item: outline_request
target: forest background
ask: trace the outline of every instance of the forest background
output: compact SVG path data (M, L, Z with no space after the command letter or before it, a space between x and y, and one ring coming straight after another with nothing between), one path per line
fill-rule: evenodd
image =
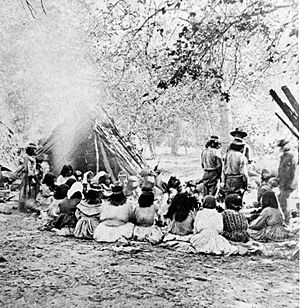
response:
M298 100L298 1L288 0L252 1L244 0L83 0L23 0L11 1L1 0L0 5L0 63L0 121L1 129L0 140L2 161L6 152L11 160L15 159L16 149L22 144L48 136L55 126L73 115L93 110L94 106L102 106L114 120L126 139L137 135L146 151L146 155L155 156L158 148L167 148L172 155L179 154L181 146L188 155L194 151L200 153L210 135L219 135L223 144L230 142L229 130L241 126L249 135L247 141L251 146L257 161L274 156L277 139L290 138L296 147L297 142L275 115L275 111L284 116L270 96L268 91L273 88L284 99L280 86L287 85ZM73 129L71 124L65 129Z

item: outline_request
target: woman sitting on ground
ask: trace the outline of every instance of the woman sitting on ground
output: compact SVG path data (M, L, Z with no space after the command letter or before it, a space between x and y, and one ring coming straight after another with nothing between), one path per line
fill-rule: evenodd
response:
M62 201L64 199L67 197L67 193L69 189L68 185L63 184L56 187L54 192L53 199L53 200L46 211L46 215L42 218L43 220L44 228L42 228L46 230L50 230L54 227L54 223L57 219L59 215L59 205Z
M187 193L177 193L171 203L167 213L164 217L170 219L168 230L171 233L183 236L193 233L194 211L197 207L197 199L193 197L189 197Z
M55 229L65 229L58 235L73 235L73 233L77 220L75 215L76 207L80 202L82 198L82 192L83 188L81 182L77 182L72 185L72 187L68 190L67 197L60 202L58 206L59 210L59 216L56 221L54 225Z
M262 197L262 211L257 219L253 221L250 225L251 233L252 238L258 241L279 241L288 238L290 234L288 230L283 226L283 222L284 222L282 213L279 209L278 203L274 191L267 191Z
M227 239L234 242L240 242L247 243L250 239L250 235L248 229L248 222L246 218L240 211L242 208L242 198L237 194L231 194L226 197L225 202L226 210L222 213L223 219L223 236Z
M76 180L75 176L73 174L73 167L69 164L65 164L62 168L61 172L57 179L56 184L58 185L65 184L69 178L74 178Z
M93 239L94 231L99 224L100 220L101 200L99 196L100 192L91 188L86 195L86 200L82 200L77 206L77 210L76 210L75 214L77 221L76 226L74 232L74 236L78 238Z
M95 178L99 177L95 187L99 188L101 190L102 198L105 199L109 198L112 194L112 187L113 185L110 177L106 172L102 171L97 174Z
M131 203L127 202L126 197L123 192L123 188L120 183L116 183L112 188L112 194L110 198L106 200L103 200L100 216L100 223L97 227L94 232L94 239L99 242L115 242L119 240L130 239L133 234L133 230L134 226L132 222L133 214L133 206Z
M135 224L134 233L134 238L141 241L145 240L150 242L154 244L158 243L162 238L163 235L159 227L155 225L157 217L158 208L154 203L154 194L151 189L143 188L142 193L138 200L138 206L134 209L133 220Z
M208 195L204 197L203 205L203 209L198 211L195 219L194 228L194 234L191 239L190 242L197 252L209 254L215 254L217 255L238 253L238 248L232 245L221 235L223 231L223 220L222 215L216 209L217 204L214 196Z
M47 206L47 207L51 204L54 199L53 195L56 187L55 182L56 176L52 173L49 172L45 174L40 190L40 191L37 196L37 205L43 207L43 206Z
M86 197L86 193L89 191L92 179L94 176L93 172L92 171L88 171L84 173L82 182L83 186L83 193Z

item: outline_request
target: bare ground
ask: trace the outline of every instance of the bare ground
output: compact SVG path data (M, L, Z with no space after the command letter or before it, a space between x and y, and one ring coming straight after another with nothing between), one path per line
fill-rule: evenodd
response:
M260 255L250 256L222 257L188 254L144 243L134 243L126 247L115 244L101 244L94 241L88 241L59 237L52 232L38 231L39 221L35 221L32 217L13 210L11 215L0 214L0 229L2 236L0 242L0 253L8 262L0 262L0 307L192 307L299 307L299 287L298 262L289 260L293 250L293 245L278 246L268 257Z

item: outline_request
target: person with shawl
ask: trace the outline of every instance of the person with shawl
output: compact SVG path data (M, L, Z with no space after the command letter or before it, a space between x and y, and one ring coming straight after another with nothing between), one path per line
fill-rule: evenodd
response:
M38 174L36 158L36 152L37 146L31 142L26 148L24 157L21 164L17 169L16 173L22 172L22 180L20 189L19 202L18 207L20 212L24 212L28 210L39 213L39 209L38 211L35 207L36 199L39 188L38 178L37 176Z
M56 185L55 184L56 177L53 173L49 172L45 174L40 190L40 191L37 196L37 205L43 207L43 206L47 206L48 207L51 203L53 201L54 197L53 197Z
M248 230L248 222L246 218L240 211L242 208L242 201L241 197L237 194L232 194L227 196L225 200L225 204L226 208L224 212L222 212L223 222L223 231L222 235L227 239L234 242L240 242L245 243L250 240L250 234Z
M76 207L80 202L82 198L82 194L83 188L82 184L79 182L75 182L72 186L67 193L67 197L62 200L58 205L59 211L59 215L54 225L55 228L60 230L63 229L58 235L72 235L77 221L75 215Z
M123 191L123 186L118 181L112 188L112 194L107 200L103 200L102 206L100 214L100 224L96 228L94 232L94 239L99 242L113 242L125 240L132 238L134 225L132 222L133 214L133 204L127 201L126 197Z
M142 192L138 199L138 206L134 210L133 217L133 221L135 225L134 231L133 235L134 239L141 241L148 241L154 244L158 243L162 238L163 234L159 227L155 225L157 217L158 208L154 203L154 192L150 189L143 188Z
M228 255L238 253L239 249L236 247L230 244L228 240L221 235L223 231L223 221L222 214L217 212L216 208L217 204L214 196L207 195L204 199L203 204L203 209L198 211L195 219L194 226L194 235L191 237L190 242L196 251L201 253L219 255Z
M171 203L165 218L169 219L168 232L178 235L184 236L193 233L194 214L194 210L197 208L198 204L197 199L193 197L191 197L186 193L177 193L174 197Z
M283 224L284 222L282 213L279 209L277 199L273 191L267 191L262 197L262 210L258 218L250 223L251 235L252 238L258 241L280 241L285 239L289 237L290 235L289 231L285 228Z
M90 189L86 195L86 200L82 200L77 206L75 214L77 221L76 226L74 232L74 236L78 238L89 239L93 239L94 231L100 222L101 200L99 197L100 192L98 190Z
M59 176L58 177L56 183L58 185L65 184L69 178L74 178L76 180L75 176L73 174L73 167L69 164L65 164L62 168L62 169Z

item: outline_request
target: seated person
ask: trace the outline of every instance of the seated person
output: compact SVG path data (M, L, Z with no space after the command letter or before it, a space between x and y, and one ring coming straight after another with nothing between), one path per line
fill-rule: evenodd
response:
M279 241L288 238L290 234L283 224L284 222L282 213L279 209L278 202L274 192L272 191L267 191L262 197L262 210L258 218L250 224L251 233L251 237L255 240L260 241Z
M86 195L86 200L82 200L77 206L75 214L77 221L76 226L74 232L74 236L78 238L93 239L94 231L100 222L101 199L99 197L99 191L90 188Z
M49 206L53 200L54 199L53 194L54 196L55 186L56 188L55 181L56 177L55 176L53 173L47 172L49 173L46 173L42 182L42 184L40 188L40 191L37 196L37 205L40 206Z
M69 164L65 164L62 168L61 172L57 179L56 184L57 185L65 184L69 178L74 178L76 180L75 176L73 174L73 167Z
M234 242L240 242L247 243L250 239L250 235L248 229L248 222L246 218L240 211L242 208L242 201L241 197L237 194L231 194L226 197L225 202L226 210L222 213L223 219L223 231L222 235L227 239Z
M113 187L112 181L110 177L106 172L102 171L102 173L97 175L99 175L98 183L99 187L99 188L101 192L103 200L109 198L112 194L112 185Z
M157 243L161 240L163 235L159 227L158 228L155 224L156 221L158 208L154 203L154 193L149 189L144 188L138 200L138 205L135 209L133 215L133 220L135 224L134 233L134 239L144 241L142 240L146 240L152 243Z
M133 230L134 226L132 222L133 214L133 208L132 203L128 202L125 195L124 196L123 188L120 183L117 182L112 188L112 194L107 200L103 200L100 216L100 223L97 227L94 232L94 239L99 242L115 242L119 240L130 239L133 234Z
M177 193L171 203L165 218L167 218L170 220L168 228L168 232L183 236L193 233L194 214L194 210L198 207L197 199L193 197L189 197L187 193Z
M73 230L75 227L77 221L75 215L76 207L80 202L82 198L82 192L83 188L81 183L76 181L68 191L67 193L67 197L65 198L60 202L58 206L59 210L58 211L59 215L57 219L54 224L54 227L57 229L67 228L69 232L68 233L63 235L73 235Z
M210 195L205 196L205 197L202 205L204 209L198 211L196 215L194 226L194 234L190 241L192 245L198 253L199 252L209 254L221 255L238 253L238 248L230 244L228 240L221 235L223 231L223 221L222 214L217 211L216 208L217 205L215 197Z
M83 186L83 193L85 196L87 192L90 188L91 182L94 176L94 175L92 171L88 171L84 173L82 182Z
M265 192L270 191L271 191L275 188L279 186L279 182L277 178L275 177L270 177L266 183L260 186L259 186L257 194L257 199L258 203L261 203L262 196L263 196Z

